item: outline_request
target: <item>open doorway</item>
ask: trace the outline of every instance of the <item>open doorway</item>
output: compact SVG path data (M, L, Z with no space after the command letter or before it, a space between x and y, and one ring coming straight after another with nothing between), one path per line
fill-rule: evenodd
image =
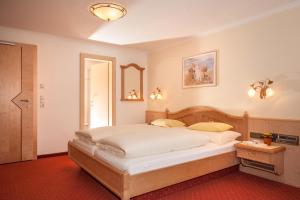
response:
M84 129L115 125L115 63L115 58L97 55L85 54L80 54L80 61L81 65L80 68L80 128Z

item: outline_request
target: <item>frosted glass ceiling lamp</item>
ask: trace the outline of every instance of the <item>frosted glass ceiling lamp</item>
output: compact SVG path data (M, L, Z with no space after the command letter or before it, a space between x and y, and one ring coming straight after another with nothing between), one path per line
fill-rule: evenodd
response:
M127 11L126 10L123 6L117 4L111 3L97 3L99 4L95 4L90 7L90 10L93 14L101 19L110 22L108 21L113 21L118 19L121 18L126 15Z

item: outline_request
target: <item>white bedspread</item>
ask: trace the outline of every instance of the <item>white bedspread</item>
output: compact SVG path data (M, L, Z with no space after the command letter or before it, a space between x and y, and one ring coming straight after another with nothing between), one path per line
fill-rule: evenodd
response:
M209 141L209 137L203 134L196 134L195 132L185 128L166 128L151 126L145 126L137 130L133 131L129 133L124 133L106 137L98 141L98 146L100 149L108 151L120 157L128 158L132 158L163 153L175 151L197 147L207 144Z
M89 140L92 142L96 143L101 139L110 136L114 135L121 134L136 132L141 131L147 128L148 127L150 127L150 125L142 124L134 124L130 125L122 125L118 126L102 127L84 130L80 130L75 132L76 136L81 139L84 140Z

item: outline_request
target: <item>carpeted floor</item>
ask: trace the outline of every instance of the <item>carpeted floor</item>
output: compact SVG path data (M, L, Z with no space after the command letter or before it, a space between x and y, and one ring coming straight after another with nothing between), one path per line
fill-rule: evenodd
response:
M81 169L66 156L56 156L58 157L45 158L34 161L0 165L0 200L117 200L118 198ZM300 189L239 172L235 167L227 170L198 178L143 195L134 198L134 200L154 200L158 199L165 200L253 200L300 200Z

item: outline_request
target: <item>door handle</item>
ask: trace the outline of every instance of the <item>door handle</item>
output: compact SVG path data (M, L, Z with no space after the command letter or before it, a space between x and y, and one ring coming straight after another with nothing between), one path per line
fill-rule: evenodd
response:
M30 101L26 99L22 99L19 101L28 103Z

